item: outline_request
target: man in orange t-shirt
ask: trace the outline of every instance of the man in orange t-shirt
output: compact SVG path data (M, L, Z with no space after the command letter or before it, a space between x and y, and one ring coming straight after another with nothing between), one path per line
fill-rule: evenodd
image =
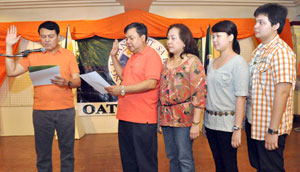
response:
M50 65L55 65L59 66L61 76L56 76L50 81L53 84L34 86L33 125L34 123L35 143L37 158L37 168L39 172L47 172L52 171L52 145L55 129L57 132L58 140L61 156L61 171L70 172L74 172L74 144L75 118L74 101L73 99L72 88L76 88L80 86L81 82L79 74L79 69L74 54L68 50L64 49L58 44L59 40L59 27L55 22L47 21L40 25L38 30L40 37L42 46L48 50L44 53L31 53L27 58L23 58L17 63L11 58L6 57L6 72L9 77L21 75L27 71L29 66ZM10 56L13 52L12 46L19 40L21 36L17 36L17 30L15 26L11 26L7 33L6 42L6 53Z
M124 68L121 66L117 58L118 46L118 42L116 39L110 54L115 68L118 75L122 80L122 84L108 87L106 89L109 93L118 97L118 106L117 117L119 120L118 134L119 140L119 145L121 157L123 172L158 172L157 151L157 112L158 98L159 84L162 67L162 62L159 56L154 49L146 45L147 35L147 29L145 25L141 23L131 23L123 30L126 35L126 44L128 48L133 54L128 61Z

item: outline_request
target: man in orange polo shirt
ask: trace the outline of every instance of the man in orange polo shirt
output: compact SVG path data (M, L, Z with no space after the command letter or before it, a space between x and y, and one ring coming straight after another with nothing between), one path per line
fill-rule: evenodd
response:
M105 88L109 93L118 97L118 106L117 117L119 120L118 134L119 138L119 145L123 171L126 172L158 172L157 151L157 108L158 100L159 84L162 67L162 62L160 57L155 50L146 45L147 35L147 29L145 25L141 23L132 23L125 27L124 32L126 35L126 44L128 48L133 54L128 61L124 68L121 66L117 58L118 46L118 41L115 39L111 53L112 60L117 73L122 81L121 85L112 86Z
M31 53L27 58L23 58L17 63L11 58L6 58L6 72L8 77L21 75L27 71L29 66L48 65L59 65L61 76L56 76L51 80L52 84L50 85L46 85L34 86L33 125L34 123L35 143L37 158L37 168L39 172L52 172L52 145L55 129L57 132L58 140L61 156L61 172L74 172L74 144L75 114L72 88L76 88L80 86L81 82L79 74L79 70L76 59L73 53L68 50L64 49L58 44L59 40L59 26L54 22L50 21L46 21L39 26L38 30L42 46L46 48L47 52L45 53ZM11 26L7 33L6 42L6 53L10 56L13 52L13 45L19 40L21 36L17 36L17 29L15 26Z

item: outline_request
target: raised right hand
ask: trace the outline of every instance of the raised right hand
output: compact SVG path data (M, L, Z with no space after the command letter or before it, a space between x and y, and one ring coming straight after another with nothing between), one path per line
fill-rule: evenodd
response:
M11 28L10 29L8 28L7 32L6 41L6 45L11 46L15 44L21 37L21 35L17 36L17 28L13 25L9 27Z
M119 49L119 44L117 39L115 39L113 43L113 46L111 50L110 55L111 57L115 57L116 56Z

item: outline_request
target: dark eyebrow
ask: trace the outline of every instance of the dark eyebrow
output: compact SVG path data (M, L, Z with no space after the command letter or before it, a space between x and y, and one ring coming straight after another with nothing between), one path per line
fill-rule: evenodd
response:
M130 35L131 36L126 36L126 38L134 38L134 36Z

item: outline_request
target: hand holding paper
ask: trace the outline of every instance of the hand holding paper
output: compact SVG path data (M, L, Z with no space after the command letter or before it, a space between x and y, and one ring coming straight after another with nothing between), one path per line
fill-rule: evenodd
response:
M107 87L111 85L107 83L98 73L94 71L95 72L92 72L80 75L80 77L84 80L96 90L101 93L104 94L108 93L107 92L104 88L105 87Z
M29 66L28 68L30 77L32 81L34 86L47 85L49 85L54 84L50 81L56 76L60 76L60 71L59 66L55 65L42 65L40 66Z
M65 78L64 78L60 76L53 76L55 77L51 79L51 83L52 83L59 86L63 87L68 85L67 81L68 82Z
M117 85L112 85L114 86L106 87L105 86L105 90L110 94L114 96L119 96L121 93L121 86Z

